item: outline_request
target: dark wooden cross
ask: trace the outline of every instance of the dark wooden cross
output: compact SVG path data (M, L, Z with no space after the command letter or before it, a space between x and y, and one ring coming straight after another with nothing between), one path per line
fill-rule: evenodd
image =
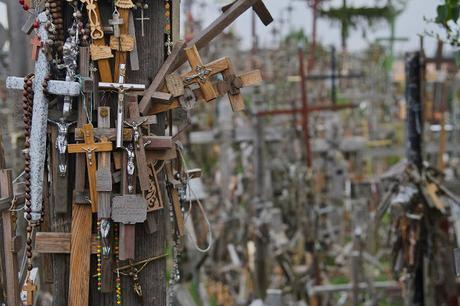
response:
M93 214L97 212L97 199L98 201L96 186L96 166L97 162L96 157L96 152L108 152L112 151L112 143L108 141L103 141L96 143L94 140L93 128L91 124L85 124L82 129L84 133L85 142L81 144L68 144L68 153L85 153L86 155L87 166L89 187L90 189L90 197L92 210Z
M305 74L304 61L304 50L301 46L298 51L299 65L300 78L302 101L302 108L290 109L286 109L267 111L262 111L257 113L258 116L270 116L274 115L295 114L300 113L302 116L302 123L304 138L305 151L306 157L305 156L308 169L312 169L312 155L310 139L309 117L312 112L327 111L338 111L344 109L357 107L353 104L337 105L328 105L312 106L308 105L308 99L306 83L307 79Z

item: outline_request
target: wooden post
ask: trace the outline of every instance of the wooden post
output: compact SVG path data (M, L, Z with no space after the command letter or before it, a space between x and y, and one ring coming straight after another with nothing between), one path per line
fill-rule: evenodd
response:
M149 8L144 11L145 17L150 18L150 21L145 23L144 33L144 37L141 37L141 32L136 23L136 41L139 52L139 62L141 63L139 71L131 71L128 66L126 73L126 79L128 83L144 84L153 78L164 61L164 43L163 39L164 7L164 2L159 0L149 1ZM146 232L143 224L135 224L135 261L150 258L156 256L163 255L166 241L165 220L168 216L162 209L155 212L155 216L157 223L157 230L153 235ZM143 291L143 299L144 305L166 305L166 259L164 258L149 263L139 274L140 281ZM91 278L90 292L90 300L89 305L94 306L116 306L116 299L111 295L101 294L97 289L97 278ZM122 298L122 305L127 306L135 306L140 305L140 301L133 289L131 280L127 277L122 276L121 280ZM164 114L159 114L158 124L154 125L155 135L164 135L165 127ZM111 7L111 3L107 2L99 2L99 6L104 9ZM111 108L116 110L116 104L110 103ZM111 8L107 11L113 12Z
M20 305L19 292L18 267L17 253L19 249L19 246L15 244L16 235L15 235L11 213L9 209L11 202L13 195L12 174L12 169L2 169L0 172L0 198L7 198L11 199L1 207L2 215L3 237L3 245L5 256L6 287L7 289L7 301L8 305Z

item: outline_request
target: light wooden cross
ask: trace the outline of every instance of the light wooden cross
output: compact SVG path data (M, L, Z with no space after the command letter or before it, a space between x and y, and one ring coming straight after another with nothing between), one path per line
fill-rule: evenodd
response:
M225 57L217 60L207 65L202 65L197 49L194 45L192 48L187 48L186 53L191 65L197 67L194 71L181 75L172 74L166 77L166 85L169 91L176 100L169 104L158 104L151 107L150 113L157 113L176 108L180 106L183 99L190 99L210 101L220 96L228 95L232 108L235 112L244 110L244 100L241 94L241 89L245 87L260 85L262 82L262 77L259 70L251 71L237 76L234 67L230 59ZM200 86L200 90L193 90L193 93L187 92L185 88L194 82ZM219 73L222 74L224 80L213 83L209 78Z
M34 292L36 292L37 288L37 286L31 281L29 280L28 279L23 287L23 292L24 290L27 294L26 303L27 306L32 306L34 303Z
M104 82L111 82L113 81L109 59L109 58L113 57L110 47L105 45L104 33L102 28L101 21L101 16L98 5L96 0L79 0L84 4L86 4L86 9L87 9L92 41L91 48L91 56L93 61L97 61L100 76L100 80Z
M265 25L269 24L274 20L265 6L262 0L237 0L224 8L223 13L206 28L202 31L191 41L187 45L183 42L176 42L173 50L155 76L152 82L144 93L144 95L140 103L140 110L142 114L153 114L149 111L154 105L159 103L154 103L158 94L164 87L166 77L180 67L187 59L184 51L185 47L196 45L197 49L201 49L221 33L228 26L243 13L252 7ZM177 103L172 109L178 107Z
M117 132L116 147L120 149L123 145L123 138L122 131L123 133L124 113L124 106L125 94L127 91L140 90L144 90L146 85L140 84L127 84L124 82L125 78L126 64L120 64L119 71L119 76L118 83L113 83L99 82L99 88L110 89L114 89L118 91L117 115L117 119L116 128Z
M228 69L228 62L226 58L222 58L215 61L207 65L203 64L202 60L195 45L185 49L188 61L193 70L181 76L184 85L198 84L200 88L204 98L207 102L211 101L217 98L218 94L212 85L211 77L227 69Z
M102 141L98 143L94 142L93 128L91 124L85 124L83 128L85 143L79 144L68 144L68 153L85 153L86 155L88 178L89 185L90 191L90 197L92 210L93 214L97 212L97 202L98 200L96 186L96 157L95 152L107 152L112 151L112 143L108 141Z

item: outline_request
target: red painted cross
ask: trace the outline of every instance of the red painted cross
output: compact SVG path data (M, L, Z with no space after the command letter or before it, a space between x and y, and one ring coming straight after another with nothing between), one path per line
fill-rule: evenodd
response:
M38 57L39 48L41 47L41 41L39 37L35 35L33 39L31 39L32 49L32 56L31 54L32 60L36 61Z

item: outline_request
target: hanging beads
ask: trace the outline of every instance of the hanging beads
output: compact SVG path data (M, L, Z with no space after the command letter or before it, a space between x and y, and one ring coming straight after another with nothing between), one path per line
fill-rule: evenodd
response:
M121 282L120 273L118 267L119 269L119 224L115 224L114 228L115 236L115 248L116 268L117 266L116 275L116 301L117 305L121 305Z
M172 43L171 33L172 29L171 24L172 6L170 0L165 0L165 14L164 12L165 20L164 32L165 36L165 46L167 49L167 55L171 54L172 50L173 42Z
M97 252L96 250L97 256L97 287L98 291L101 291L102 281L102 271L101 266L102 268L101 259L101 237L100 230L101 222L99 219L97 222L97 236L96 234L97 240Z

